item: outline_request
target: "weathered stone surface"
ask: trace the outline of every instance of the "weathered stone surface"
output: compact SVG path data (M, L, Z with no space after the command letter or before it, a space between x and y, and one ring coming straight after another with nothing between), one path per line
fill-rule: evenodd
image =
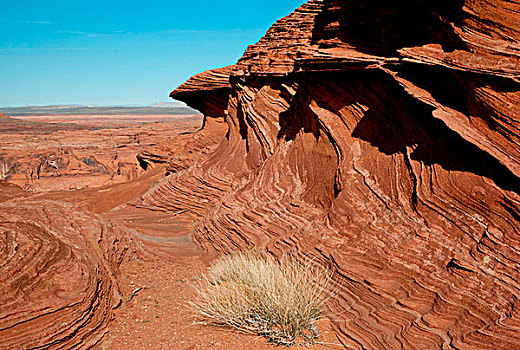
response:
M70 116L23 116L16 118L0 117L0 179L19 185L26 191L34 193L52 190L75 190L110 185L135 180L146 172L144 168L158 161L165 160L169 151L167 147L161 146L178 133L194 131L201 127L202 118L187 116L120 116L116 115L100 116L68 115ZM143 152L142 157L135 158L139 152Z
M356 349L519 348L520 342L520 90L519 77L520 3L508 1L369 1L311 0L287 17L277 22L257 44L250 46L236 65L194 76L170 95L202 111L208 117L224 118L230 129L218 148L189 169L169 177L144 196L144 203L173 210L189 209L200 216L194 237L208 252L223 252L256 244L274 253L292 249L302 255L316 256L336 266L337 294L330 305L338 337L346 347Z
M121 296L120 264L130 258L140 262L158 256L170 258L174 250L188 246L192 255L197 251L186 236L188 232L171 232L173 228L181 231L177 218L154 208L138 208L124 204L137 198L168 173L181 170L217 144L224 134L227 126L214 120L208 123L203 131L196 132L201 127L202 117L179 117L172 121L120 125L124 117L113 116L103 128L85 126L72 116L68 124L51 123L0 116L0 158L11 159L17 164L14 172L8 169L4 172L10 182L0 181L0 349L77 349L106 348L103 342L114 314L113 310L122 301L128 301L129 295ZM125 158L139 166L136 157L141 150L143 159L154 169L139 169L143 174L138 179L129 178L100 186L105 182L98 173L78 166L73 160L95 167L91 153L107 165L113 160L122 162ZM32 181L30 189L17 186L22 167L28 169L43 158L56 153L67 156L53 158L59 169L41 166L40 177L43 181ZM68 191L69 184L77 185L81 181L86 181L91 187ZM141 116L143 121L153 120L154 116ZM89 165L82 159L91 159ZM120 147L114 150L114 142Z
M80 208L64 203L48 201L18 201L12 200L0 204L0 315L0 349L88 349L97 343L105 333L114 308L121 302L115 277L118 272L118 266L128 253L136 249L129 232L121 226L113 224Z

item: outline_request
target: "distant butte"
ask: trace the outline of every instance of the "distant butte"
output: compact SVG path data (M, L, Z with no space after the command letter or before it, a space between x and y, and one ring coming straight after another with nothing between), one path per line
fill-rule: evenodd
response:
M377 349L520 348L520 126L520 3L508 1L369 1L311 0L271 27L257 44L250 46L236 65L197 74L170 94L204 113L207 118L224 118L230 129L218 148L200 163L145 196L148 203L177 210L189 208L201 217L193 238L208 251L219 254L253 245L277 254L291 250L332 264L337 270L338 295L331 303L335 331L347 349Z

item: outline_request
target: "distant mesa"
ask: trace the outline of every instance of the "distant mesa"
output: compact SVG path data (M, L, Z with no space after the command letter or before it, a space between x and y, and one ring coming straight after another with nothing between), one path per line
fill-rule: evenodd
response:
M187 107L186 103L185 103L181 101L169 101L165 102L159 102L153 103L147 106L148 107L162 107L166 108L181 107Z
M148 106L74 106L69 105L47 106L36 106L8 107L0 108L0 113L6 114L10 116L36 116L59 115L193 115L201 113L189 106L184 106L180 103L159 103Z

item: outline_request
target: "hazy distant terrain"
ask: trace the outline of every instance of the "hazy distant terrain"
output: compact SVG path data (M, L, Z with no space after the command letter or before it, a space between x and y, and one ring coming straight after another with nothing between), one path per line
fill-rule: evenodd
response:
M35 106L13 107L8 107L0 108L0 112L9 116L33 116L56 115L190 115L199 114L199 112L189 107L177 106L166 107L160 106L141 106L137 107L119 106Z

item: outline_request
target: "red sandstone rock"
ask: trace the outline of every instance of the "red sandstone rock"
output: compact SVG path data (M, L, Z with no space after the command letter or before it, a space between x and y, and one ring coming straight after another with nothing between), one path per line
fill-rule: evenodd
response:
M108 321L112 318L113 310L121 301L115 278L119 265L128 252L136 249L126 229L119 225L113 224L82 209L64 203L45 201L8 201L0 205L0 286L0 349L32 349L36 348L55 349L88 349L98 342L107 330Z
M2 202L12 198L22 197L23 195L23 190L18 186L17 185L8 183L4 181L0 180L0 202Z
M17 170L24 166L28 168L35 152L42 157L61 151L57 144L69 143L67 162L57 157L61 177L42 171L41 176L45 181L32 183L35 194L24 190L17 185L0 180L0 349L92 349L103 341L116 307L121 303L119 272L120 265L128 257L150 257L141 247L144 242L148 251L156 256L169 254L183 244L196 252L188 238L154 237L158 242L166 242L152 250L148 244L151 236L169 229L179 227L177 220L150 214L144 209L138 212L133 206L123 206L147 190L168 171L174 172L179 162L188 167L202 153L208 152L224 134L225 124L214 121L207 123L204 131L186 133L200 128L201 118L194 117L173 122L126 125L113 125L99 129L77 125L72 127L31 121L26 122L13 118L0 119L0 156L15 161ZM167 159L166 163L147 170L138 179L128 179L123 183L112 182L101 187L95 187L101 176L94 171L85 171L84 178L70 159L81 158L82 153L94 152L98 158L110 161L113 152L136 163L138 154L141 150L152 159ZM70 184L77 184L81 178L93 187L67 191ZM16 182L18 171L7 172L9 180ZM115 208L110 215L98 216L91 212L102 213ZM133 139L136 133L140 135L140 144ZM119 142L120 148L113 150L114 142ZM49 187L63 190L49 192ZM159 225L156 218L164 221Z
M169 150L168 146L164 146L175 134L194 131L201 127L201 118L181 116L145 116L140 119L136 116L127 116L130 121L134 120L140 123L121 123L122 116L98 117L93 115L91 120L85 116L47 116L27 117L0 119L0 179L14 183L31 192L42 192L52 190L73 190L127 182L136 179L145 172L146 161L141 164L136 156L141 151L150 152L155 148L159 152L158 157L168 158ZM142 123L147 120L167 120L160 123Z
M200 216L194 238L209 252L224 252L253 245L264 247L275 254L288 250L322 259L336 267L337 296L330 302L338 339L349 349L519 348L520 344L520 110L519 3L508 1L369 1L311 0L287 17L277 22L257 44L250 46L236 65L194 76L170 95L202 111L208 117L224 118L230 128L218 148L188 170L168 178L144 196L144 204L174 210L189 209Z

